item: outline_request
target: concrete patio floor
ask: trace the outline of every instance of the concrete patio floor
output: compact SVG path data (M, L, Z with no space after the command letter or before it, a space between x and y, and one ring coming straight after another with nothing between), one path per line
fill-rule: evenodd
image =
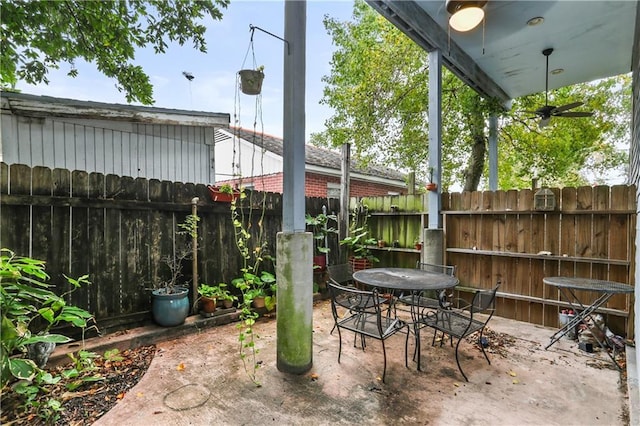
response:
M256 387L246 376L239 356L236 323L202 329L198 332L157 344L158 352L142 380L111 410L94 424L101 425L258 425L268 424L309 425L340 424L507 425L629 425L627 387L605 354L588 354L579 350L576 342L563 339L547 350L543 349L554 329L494 317L489 324L492 332L509 334L514 340L496 353L490 353L491 365L487 364L479 350L466 341L461 344L461 363L471 382L465 382L456 367L453 348L447 344L431 346L431 334L428 330L423 333L422 356L423 373L416 371L416 364L409 359L409 369L404 366L404 335L395 335L387 343L388 365L386 383L381 382L383 362L380 342L369 340L366 351L353 347L353 334L343 334L343 350L341 364L337 363L338 333L330 334L333 323L329 301L321 301L314 306L313 367L307 374L298 376L281 373L276 368L276 320L265 318L257 324L260 367L257 375L263 387ZM197 321L187 326L198 328Z

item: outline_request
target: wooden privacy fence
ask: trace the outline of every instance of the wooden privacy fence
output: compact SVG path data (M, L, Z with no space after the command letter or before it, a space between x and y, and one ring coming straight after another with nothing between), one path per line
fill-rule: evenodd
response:
M591 187L552 189L558 207L553 211L534 211L534 192L530 190L443 194L443 218L445 233L446 262L455 266L462 286L489 288L501 282L497 311L500 316L554 327L558 326L558 310L568 305L561 298L557 289L543 284L544 276L573 276L617 281L634 286L635 257L636 191L635 186ZM632 295L617 295L611 298L603 310L608 326L618 334L633 335ZM591 302L598 295L586 294L586 301Z
M445 262L456 266L460 283L458 295L464 297L471 288L491 288L500 282L497 314L504 317L554 327L558 327L558 311L568 305L561 299L557 288L543 285L544 276L572 276L614 280L634 286L635 257L636 191L634 186L600 186L553 189L558 207L553 211L534 211L534 192L530 190L485 192L444 193L442 198ZM371 247L383 266L412 267L421 256L421 250L415 248L414 243L428 223L428 209L427 194L416 195L354 198L350 200L351 211L367 206L370 235L386 242L385 248ZM609 300L603 312L610 328L619 334L633 335L633 296L617 295ZM588 293L586 301L591 302L597 295Z
M0 163L0 247L10 249L19 255L45 260L47 271L58 294L68 291L62 274L73 277L88 274L92 285L68 295L68 302L88 310L95 315L100 329L105 332L139 325L150 320L150 289L153 283L168 279L169 271L161 258L173 255L177 227L191 211L192 198L198 197L199 233L198 269L200 282L209 284L226 283L239 276L243 261L236 247L229 203L213 203L206 186L74 171ZM250 192L242 204L249 228L253 241L258 238L263 200L266 211L261 224L269 248L275 257L276 234L282 229L282 194ZM327 199L307 198L305 211L318 215ZM192 275L191 262L186 262L183 269L185 282L190 283ZM338 211L338 207L332 203L328 211Z

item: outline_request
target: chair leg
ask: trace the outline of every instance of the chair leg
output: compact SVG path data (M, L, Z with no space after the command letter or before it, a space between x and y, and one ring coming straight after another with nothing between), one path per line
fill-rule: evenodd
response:
M410 332L408 325L407 327L407 335L405 341L405 367L408 368L408 343Z
M420 333L420 329L419 325L416 325L414 331L415 335L416 345L414 352L414 361L417 355L417 370L422 372L421 367L421 350Z
M338 363L340 363L341 355L341 349L342 345L341 336L340 328L338 326L337 329L339 337L339 350L338 359Z
M487 353L486 353L483 345L482 344L482 330L479 335L478 340L479 345L483 353L483 354L489 365L491 365L490 359L488 357Z
M383 352L384 364L383 371L382 382L385 383L386 371L387 362L386 359L386 351L385 346L384 339L381 340Z
M469 382L468 378L467 377L464 373L460 363L459 360L458 352L459 346L463 338L461 336L458 341L455 348L455 355L456 361L458 368L465 380L465 381Z

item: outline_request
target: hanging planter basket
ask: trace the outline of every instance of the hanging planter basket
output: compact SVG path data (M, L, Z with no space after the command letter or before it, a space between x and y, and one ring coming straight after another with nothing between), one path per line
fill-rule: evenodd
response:
M262 82L264 78L264 74L261 70L245 69L238 72L240 79L240 88L243 93L249 95L257 95L261 93Z

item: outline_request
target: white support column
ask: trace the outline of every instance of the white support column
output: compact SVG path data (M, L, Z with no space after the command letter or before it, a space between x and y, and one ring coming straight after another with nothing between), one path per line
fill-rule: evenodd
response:
M497 165L498 159L497 136L497 130L498 122L496 114L492 114L489 119L489 189L492 191L497 191L498 186Z
M311 233L305 231L305 60L306 38L306 1L286 0L284 9L285 27L284 38L288 43L284 43L284 63L283 182L283 231L277 234L276 253L277 258L276 277L278 286L277 297L277 367L280 371L296 374L303 374L312 367L312 327L313 275L312 270L313 238Z
M441 136L442 129L441 122L442 108L441 104L442 94L442 55L440 50L435 50L430 52L428 57L429 65L429 103L428 108L429 130L429 166L433 168L433 182L437 184L437 191L429 191L428 198L428 210L429 214L428 229L438 229L442 226L441 213L440 215L441 205L440 197L441 195L441 149L442 145Z

